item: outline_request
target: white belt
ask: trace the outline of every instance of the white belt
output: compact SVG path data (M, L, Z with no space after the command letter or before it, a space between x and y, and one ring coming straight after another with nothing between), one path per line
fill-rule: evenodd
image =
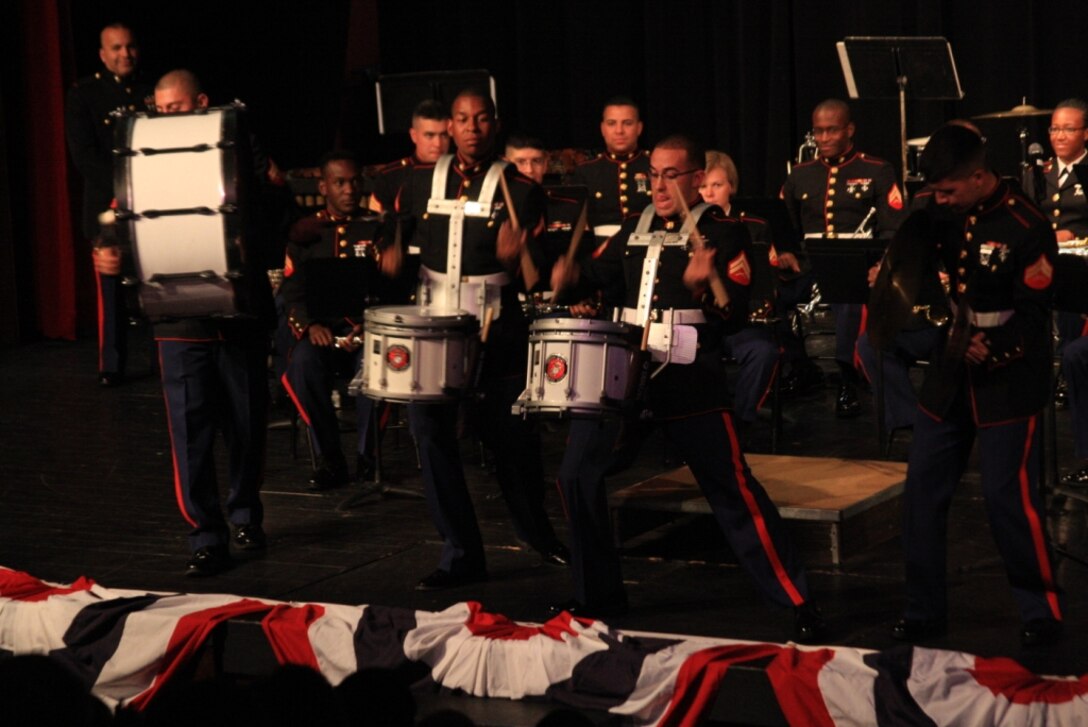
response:
M656 312L661 320L671 317L672 325L691 325L705 323L706 319L703 309L658 309ZM622 308L621 320L626 323L636 325L641 325L637 310L632 308ZM655 312L651 311L652 317Z
M973 312L972 317L972 324L978 328L993 328L1003 325L1013 317L1014 310L1009 309L1005 310L988 312Z
M621 225L617 224L609 224L607 225L598 225L593 227L594 235L598 237L610 237L619 232Z
M502 272L485 275L473 275L461 276L459 301L449 301L445 299L450 288L447 274L434 271L422 265L420 271L420 289L416 300L420 305L448 309L458 309L468 311L482 321L484 308L492 308L493 318L498 319L501 312L501 289L512 281L508 273Z

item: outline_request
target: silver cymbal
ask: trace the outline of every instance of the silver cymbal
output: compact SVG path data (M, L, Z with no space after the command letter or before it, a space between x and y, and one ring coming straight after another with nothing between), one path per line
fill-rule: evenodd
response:
M1016 106L1009 110L987 113L970 117L974 119L994 119L1017 118L1040 116L1045 116L1052 113L1054 109L1040 109L1030 104L1022 104Z

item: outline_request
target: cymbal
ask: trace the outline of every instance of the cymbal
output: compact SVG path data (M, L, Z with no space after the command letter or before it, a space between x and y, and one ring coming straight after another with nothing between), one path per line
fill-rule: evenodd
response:
M934 250L933 231L929 215L925 212L915 212L908 217L900 227L887 248L875 282L870 292L868 321L867 325L870 341L877 350L890 350L895 337L910 320L917 299L923 273Z
M988 113L973 116L972 119L998 119L1043 116L1051 114L1054 109L1040 109L1028 104L1020 104L1008 110Z

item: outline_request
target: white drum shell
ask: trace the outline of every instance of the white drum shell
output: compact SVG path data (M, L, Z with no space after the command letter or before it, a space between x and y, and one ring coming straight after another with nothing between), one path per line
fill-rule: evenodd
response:
M530 328L526 386L515 408L519 413L564 416L598 416L619 410L626 396L636 355L631 326L623 323L572 318L545 318L534 321Z
M439 310L409 306L384 306L368 309L365 314L363 363L351 387L355 392L377 399L394 402L438 402L456 400L471 383L472 367L476 357L478 324L475 317L465 311Z

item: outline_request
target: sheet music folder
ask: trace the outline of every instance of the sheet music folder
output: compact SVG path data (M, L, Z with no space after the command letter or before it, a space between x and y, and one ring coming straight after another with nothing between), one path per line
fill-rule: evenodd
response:
M888 242L880 238L812 237L806 235L805 245L823 303L863 304L868 302L870 294L868 282L868 270L879 262Z

